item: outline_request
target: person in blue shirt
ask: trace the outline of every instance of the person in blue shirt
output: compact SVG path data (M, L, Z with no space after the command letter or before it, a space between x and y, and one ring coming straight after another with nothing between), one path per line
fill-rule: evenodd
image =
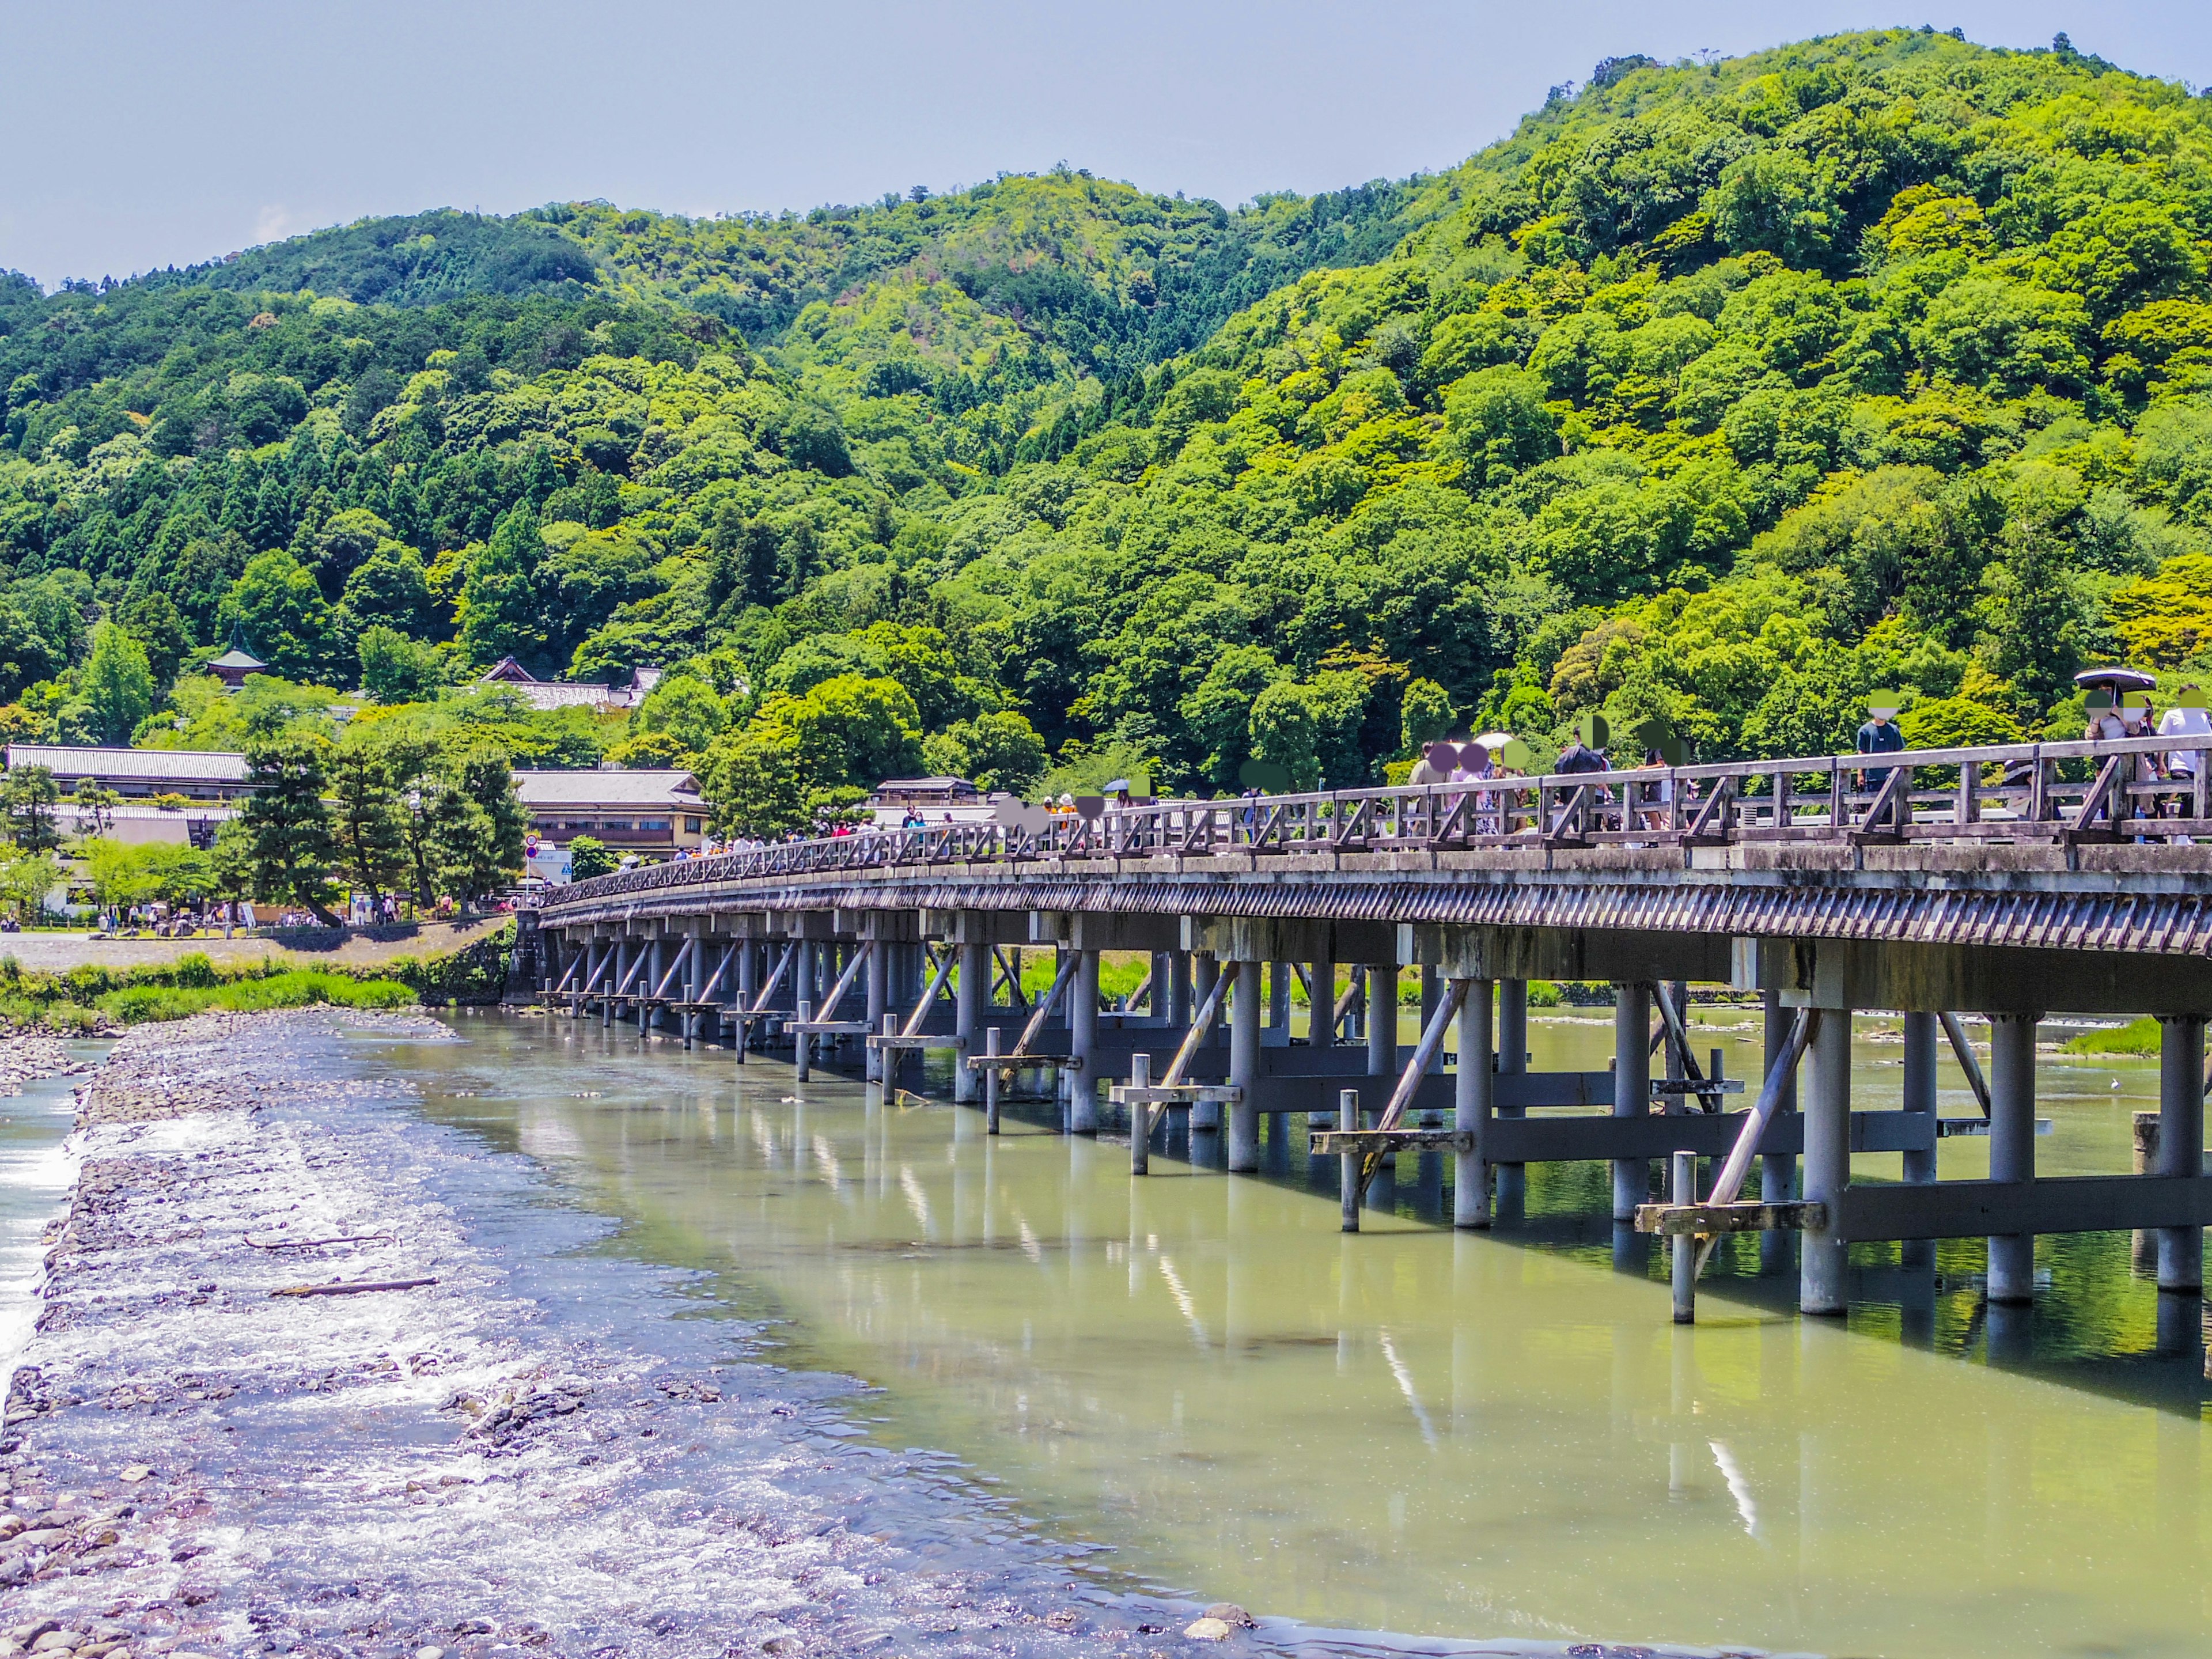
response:
M1906 745L1896 720L1897 711L1894 702L1877 697L1869 702L1868 720L1859 727L1856 736L1856 751L1862 754L1881 754L1901 751ZM1870 768L1863 775L1877 781L1886 776L1890 768Z

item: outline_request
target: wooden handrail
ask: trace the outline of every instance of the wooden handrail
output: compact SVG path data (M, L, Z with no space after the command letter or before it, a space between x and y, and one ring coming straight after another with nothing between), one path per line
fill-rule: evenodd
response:
M1919 840L1985 839L1993 834L2053 841L2081 836L2093 811L2120 806L2132 834L2212 834L2212 736L2179 734L2100 741L2050 742L1774 758L1207 800L1169 799L1109 808L1095 819L1060 817L1037 832L989 823L867 831L642 867L573 884L544 907L760 877L802 876L938 862L1016 863L1063 858L1134 860L1215 856L1228 848L1254 859L1312 852L1554 844L1562 840L1672 845L1777 838L1848 842L1873 832ZM2127 779L2121 757L2196 753L2198 781ZM1960 768L1958 783L1924 789L1914 787L1914 769ZM2087 759L2104 763L2088 781L2058 779L2057 763ZM2170 799L2191 830L2159 830L2158 805ZM1916 822L1915 805L1942 814L1941 821ZM1997 783L1980 781L1990 767L2004 768ZM1794 781L1809 775L1824 781L1811 791Z

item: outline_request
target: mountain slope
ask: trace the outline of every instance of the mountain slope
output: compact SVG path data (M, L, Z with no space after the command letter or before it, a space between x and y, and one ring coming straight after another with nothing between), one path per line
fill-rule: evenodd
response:
M287 670L404 696L510 650L545 670L692 663L690 715L641 717L621 753L702 757L733 821L788 826L892 765L959 767L1007 782L1146 764L1177 787L1231 787L1253 758L1308 781L1363 782L1443 723L1507 723L1543 747L1584 711L1662 719L1709 753L1796 753L1844 741L1869 688L1897 687L1912 732L1948 739L2080 724L2067 677L2087 656L2119 653L2179 675L2212 641L2212 104L2073 52L2009 52L1901 29L1832 37L1708 65L1615 59L1456 168L1329 198L1273 198L1238 215L1066 173L777 220L694 222L587 204L497 222L426 216L404 235L359 226L96 295L0 288L0 555L15 573L0 615L0 694L21 695L20 726L66 726L91 616L210 647L235 624L281 641ZM380 304L237 287L256 270L288 283L384 283ZM590 263L529 271L554 240Z

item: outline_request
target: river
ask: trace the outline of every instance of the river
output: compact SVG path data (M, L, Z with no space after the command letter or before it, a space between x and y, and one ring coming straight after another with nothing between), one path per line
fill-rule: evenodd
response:
M1846 1656L2200 1656L2212 1643L2206 1564L2203 1352L2192 1328L2160 1358L2154 1289L2131 1272L2125 1234L2042 1240L2048 1283L2031 1319L1984 1318L1978 1240L1943 1244L1929 1267L1902 1267L1896 1246L1856 1249L1849 1322L1799 1320L1791 1275L1758 1276L1756 1239L1705 1285L1695 1328L1673 1328L1659 1261L1617 1262L1597 1164L1533 1170L1527 1218L1486 1236L1450 1231L1439 1160L1401 1170L1397 1210L1341 1235L1334 1193L1294 1145L1270 1145L1267 1177L1236 1180L1175 1155L1133 1182L1125 1145L1060 1136L1042 1108L988 1138L977 1112L942 1104L889 1108L842 1075L795 1084L790 1066L548 1017L459 1014L465 1045L388 1046L435 1120L536 1160L554 1197L623 1224L602 1249L696 1270L699 1312L780 1320L787 1363L848 1371L884 1386L867 1428L890 1443L953 1452L1063 1536L1105 1543L1139 1582L1334 1626L1440 1637L1734 1644ZM2046 1058L2039 1070L2042 1173L2126 1170L2130 1113L2155 1103L2156 1062ZM1613 1037L1608 1012L1531 1021L1537 1069L1603 1069ZM1854 1044L1856 1104L1894 1105L1902 1068L1895 1022L1868 1018ZM1757 1074L1757 1012L1713 1009L1693 1035L1738 1077ZM1944 1177L1985 1174L1985 1141L1942 1142ZM1942 1112L1974 1109L1946 1054ZM1896 1178L1895 1155L1856 1160L1860 1178Z

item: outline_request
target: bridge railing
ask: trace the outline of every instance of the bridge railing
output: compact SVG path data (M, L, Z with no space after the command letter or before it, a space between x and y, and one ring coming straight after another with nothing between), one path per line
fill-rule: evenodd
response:
M1109 808L1093 818L1057 814L1036 830L989 821L866 830L647 866L580 882L546 896L550 906L748 878L824 876L927 864L1201 856L1240 852L1258 857L1376 851L1616 845L1673 847L1766 842L2051 842L2212 837L2212 738L2170 737L1798 757L1204 800L1163 799ZM2192 764L2166 772L2166 757L2185 755Z

